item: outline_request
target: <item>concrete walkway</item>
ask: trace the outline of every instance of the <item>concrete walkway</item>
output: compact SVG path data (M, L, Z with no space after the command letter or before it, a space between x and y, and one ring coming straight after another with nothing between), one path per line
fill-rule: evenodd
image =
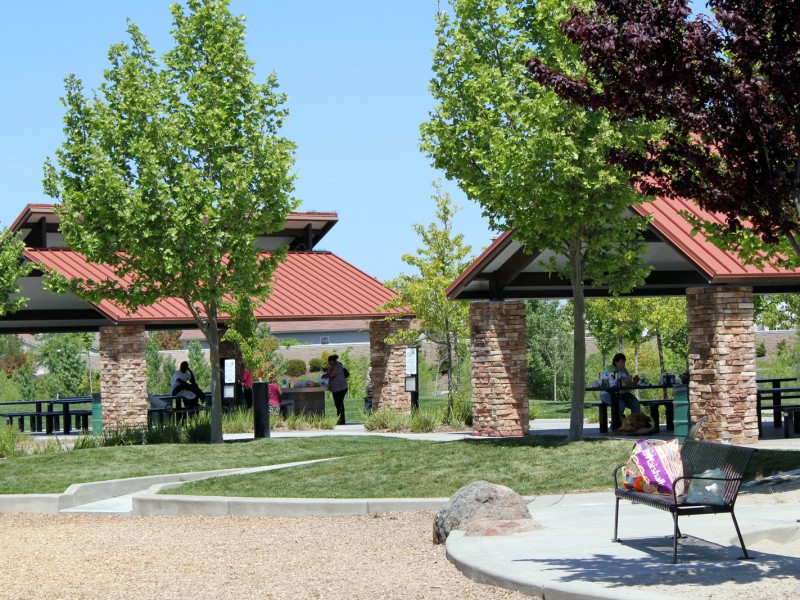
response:
M800 589L800 559L784 556L778 551L772 554L753 552L755 561L736 561L741 553L729 515L682 518L681 530L690 537L680 542L679 565L671 565L672 520L668 513L624 502L620 510L620 534L624 543L612 543L614 498L610 492L537 497L528 505L533 516L543 527L535 532L501 537L465 537L463 532L452 532L447 542L447 556L467 576L478 581L517 590L549 600L556 598L641 599L644 595L651 600L674 597L652 589L653 585L676 585L694 582L698 585L713 585L730 580L733 567L738 577L756 581L765 577L790 578ZM72 485L65 493L0 497L0 512L25 512L54 512L123 515L198 515L278 516L285 517L355 515L413 510L438 510L448 499L356 499L352 500L202 497L157 494L162 490L193 480L299 466L306 462L254 468L189 473ZM758 506L738 504L736 514L747 544L768 538L774 548L800 546L800 506L793 504ZM272 437L300 437L320 435L372 435L359 424L349 424L330 431L273 432ZM533 421L532 434L566 435L569 421L563 420ZM470 437L464 433L448 434L380 434L445 442ZM761 440L757 448L798 448L800 439L787 439ZM252 439L252 434L225 435L226 439ZM587 425L586 435L596 433L597 426Z

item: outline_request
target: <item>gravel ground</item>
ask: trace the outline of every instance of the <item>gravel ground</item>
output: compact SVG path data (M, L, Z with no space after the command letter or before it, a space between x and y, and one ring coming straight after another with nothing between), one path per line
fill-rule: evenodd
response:
M152 517L115 517L84 515L0 515L2 538L0 597L5 599L172 598L225 599L229 598L320 599L496 599L521 600L530 596L476 583L465 577L446 559L444 546L431 544L433 512L413 512L377 516L291 519L268 518ZM768 556L740 564L726 572L727 581L704 587L697 585L659 585L642 587L643 593L657 592L694 600L725 600L736 597L758 600L796 599L800 588L800 560L777 566ZM797 503L800 520L800 476L788 481L760 486L739 495L739 504ZM765 539L747 544L753 551L800 558L800 536L787 542Z
M414 512L379 516L289 519L269 518L151 517L116 517L81 515L0 515L2 538L0 597L7 599L172 598L221 599L267 598L282 599L453 599L520 600L529 596L476 583L463 576L446 558L444 546L431 544L433 512Z

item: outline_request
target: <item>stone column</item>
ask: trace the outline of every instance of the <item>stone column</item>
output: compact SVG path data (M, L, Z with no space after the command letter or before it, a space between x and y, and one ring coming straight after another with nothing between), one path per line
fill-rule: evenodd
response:
M691 419L695 421L705 415L709 416L701 427L698 439L735 444L750 444L758 441L758 427L756 407L756 389L755 346L752 287L732 287L708 287L687 289L687 320L689 340L689 394Z
M405 391L405 350L411 346L407 344L387 344L386 339L398 331L410 328L410 320L398 320L389 322L381 320L372 320L370 324L370 352L371 380L373 391L373 410L388 409L400 412L411 412L411 393Z
M104 429L112 429L124 427L147 427L147 369L145 357L145 326L110 326L100 328L99 342L100 346L101 371L102 419Z
M516 301L473 302L470 306L471 337L473 434L480 436L507 437L528 435L529 427L526 337L526 312L524 303Z

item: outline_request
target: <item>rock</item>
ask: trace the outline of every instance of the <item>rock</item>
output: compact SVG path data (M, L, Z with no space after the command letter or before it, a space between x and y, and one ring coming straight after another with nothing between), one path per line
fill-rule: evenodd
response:
M532 520L525 501L520 495L507 487L483 481L476 481L465 486L457 491L435 516L433 530L433 543L444 543L451 530L465 530L471 521L477 519L491 519L501 521Z
M529 532L541 529L541 525L531 519L517 519L511 520L484 518L477 518L470 521L467 525L464 533L465 537L502 536Z

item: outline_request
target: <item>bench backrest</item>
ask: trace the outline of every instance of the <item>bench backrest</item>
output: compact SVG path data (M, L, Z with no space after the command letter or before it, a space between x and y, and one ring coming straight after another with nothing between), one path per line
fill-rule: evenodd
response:
M755 450L752 448L692 440L687 440L682 447L681 454L683 465L684 476L691 477L712 469L721 469L731 481L726 481L724 500L725 504L732 504L735 500L742 482L747 467Z

